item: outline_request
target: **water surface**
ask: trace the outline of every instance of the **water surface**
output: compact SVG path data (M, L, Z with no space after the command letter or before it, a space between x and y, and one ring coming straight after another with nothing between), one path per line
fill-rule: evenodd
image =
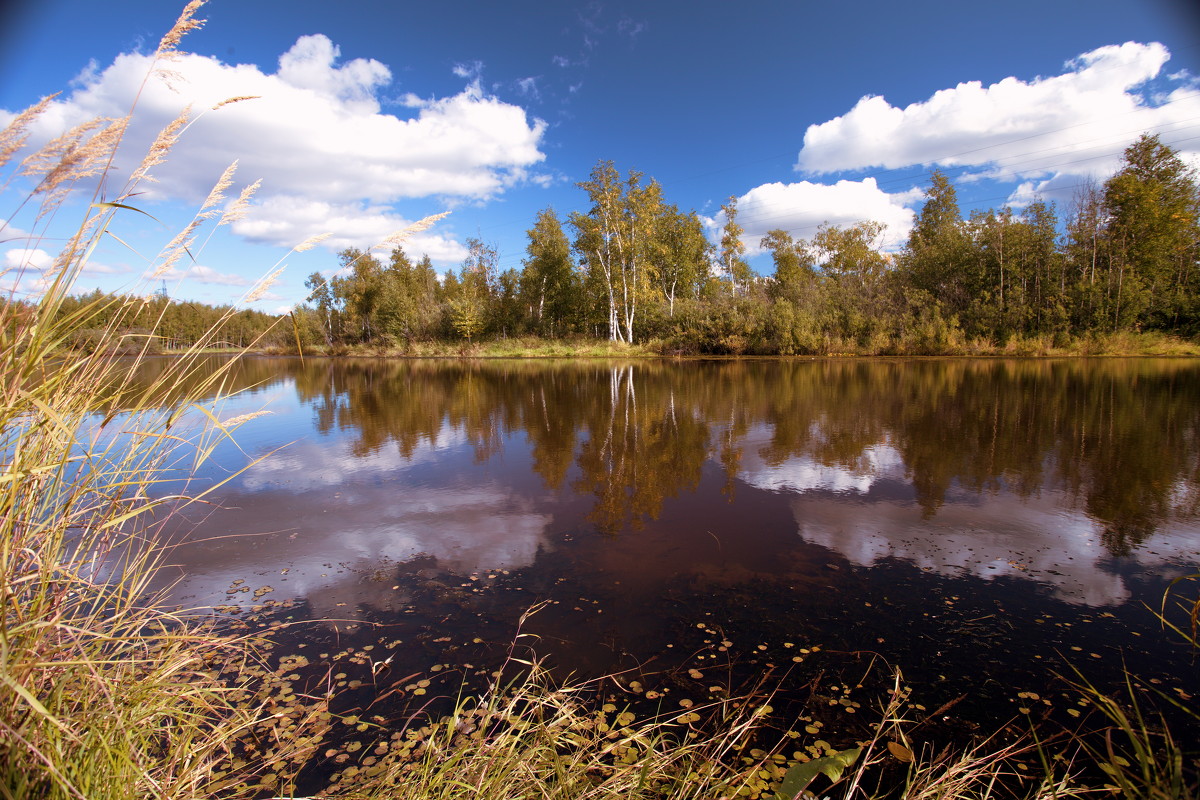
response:
M954 712L978 720L1014 712L1019 689L1049 692L1074 665L1098 681L1115 680L1123 663L1177 694L1200 686L1188 649L1169 637L1152 613L1171 579L1200 569L1200 366L1189 360L1109 359L1048 360L584 361L348 361L247 358L235 370L238 395L222 404L223 417L263 409L200 475L200 483L229 479L207 505L172 521L180 602L194 606L243 607L290 599L289 618L331 620L288 630L313 651L368 641L413 672L439 666L463 675L485 674L511 643L523 610L547 603L524 627L554 665L586 675L627 668L682 688L685 669L717 666L729 681L768 671L798 686L823 672L898 668L936 704L966 695Z

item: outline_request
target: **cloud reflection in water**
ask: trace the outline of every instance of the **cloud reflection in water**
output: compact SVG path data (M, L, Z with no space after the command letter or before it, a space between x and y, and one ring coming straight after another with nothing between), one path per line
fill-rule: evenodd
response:
M770 430L761 427L747 438L741 479L754 486L793 496L790 502L798 533L806 541L839 553L856 566L870 567L886 559L899 559L929 571L952 577L970 575L987 580L1003 577L1036 581L1052 588L1055 597L1071 603L1098 606L1123 603L1131 593L1102 540L1103 525L1072 506L1071 499L1048 478L1040 492L1019 498L1001 488L983 492L951 491L932 518L915 502L901 454L885 442L867 449L854 467L822 464L809 457L793 457L772 465L759 455L770 439ZM1140 568L1168 575L1187 571L1173 565L1200 553L1200 534L1192 526L1167 524L1129 556Z

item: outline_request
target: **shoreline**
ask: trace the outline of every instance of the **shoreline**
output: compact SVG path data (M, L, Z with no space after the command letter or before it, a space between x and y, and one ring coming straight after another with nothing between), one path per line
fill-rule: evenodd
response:
M388 347L366 344L350 346L282 347L206 350L200 354L253 354L257 355L332 358L425 359L653 359L683 361L692 360L824 360L974 358L993 359L1015 358L1042 359L1067 358L1200 358L1200 342L1165 334L1151 333L1132 334L1119 333L1093 337L1083 337L1057 347L1043 340L1013 340L1004 346L982 341L934 352L905 352L892 349L822 352L789 354L764 352L686 352L671 349L661 340L632 345L606 340L577 340L522 338L492 340L466 345L461 342L440 340L412 343L403 347ZM182 355L193 351L167 351L161 355Z

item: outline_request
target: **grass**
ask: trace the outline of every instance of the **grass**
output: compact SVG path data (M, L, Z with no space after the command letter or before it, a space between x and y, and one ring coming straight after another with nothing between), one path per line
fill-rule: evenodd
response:
M650 345L632 345L600 339L545 339L530 336L522 337L479 340L471 343L460 340L435 340L412 342L396 347L361 344L352 346L305 348L303 352L305 356L408 358L463 358L482 359L505 358L650 358L660 356ZM297 354L297 349L293 348L272 349L271 354Z
M863 800L886 797L910 800L988 800L1015 797L1043 800L1089 797L1096 789L1078 777L1082 765L1051 754L1051 748L1031 733L1002 741L998 734L959 750L916 745L921 723L903 716L910 697L898 673L892 691L882 700L866 739L834 745L820 739L804 745L773 716L770 692L763 689L683 709L660 707L649 713L613 702L602 689L609 677L581 683L557 683L533 661L527 667L511 685L494 684L476 696L460 697L449 713L417 721L403 729L370 738L367 725L324 750L338 768L315 796L334 798L414 798L420 800L467 800L479 797L526 798L530 800L658 800L767 799L824 797ZM1040 770L1028 772L1029 763L1041 764Z
M344 768L335 777L332 794L371 798L466 798L489 797L567 799L629 798L633 800L669 797L682 799L737 795L742 787L753 786L761 764L742 765L737 757L751 748L749 742L758 725L753 711L726 704L711 710L723 716L719 735L695 736L683 712L638 721L633 713L610 704L597 708L595 684L557 685L535 664L512 686L461 700L451 714L425 725L413 726L370 766Z
M246 418L221 420L219 405L200 406L195 398L220 390L230 364L213 372L200 356L219 341L219 326L160 369L152 386L140 388L134 377L149 353L150 337L127 358L109 354L132 349L120 323L138 311L138 298L105 300L111 321L91 354L64 356L68 343L103 310L95 304L64 315L61 305L97 243L136 195L138 185L166 155L187 120L169 124L114 203L92 203L36 304L9 297L0 308L0 393L0 690L0 799L191 798L295 793L297 777L312 759L345 757L325 795L361 798L656 798L813 797L994 798L1018 785L1029 798L1068 798L1090 793L1078 770L1091 765L1125 797L1193 797L1195 776L1175 740L1131 701L1111 698L1080 683L1109 722L1098 738L1074 743L1055 762L1047 745L1031 737L1005 743L990 737L960 751L922 749L913 743L914 723L903 718L901 682L881 703L871 735L859 742L797 744L772 721L769 692L757 692L703 708L654 712L642 718L599 699L594 683L561 685L531 662L517 682L458 699L450 713L394 730L333 713L334 691L293 686L294 660L272 661L269 641L218 629L208 618L173 609L152 587L168 552L155 540L159 525L211 489L189 494L189 477ZM39 219L54 216L70 189L91 191L120 143L128 117L78 130L70 147L55 145L21 166L35 187L13 204L39 206ZM472 357L651 355L652 350L596 342L502 341L471 345L418 345L403 355L466 355ZM160 271L197 252L196 231L226 221L236 202L223 213L203 212L151 262ZM13 154L37 106L0 135L0 169ZM195 22L192 2L158 49L166 57ZM351 749L337 725L381 732L370 748ZM1097 350L1177 347L1137 337L1096 343ZM1018 777L1030 755L1046 756L1035 780Z
M876 349L847 344L817 357L965 356L984 357L1053 358L1098 356L1113 357L1200 357L1200 343L1157 332L1090 334L1062 340L1051 336L1013 337L1002 345L987 339L960 341L940 351L908 353L902 344L883 343ZM553 339L526 336L522 337L477 340L471 343L460 340L434 340L409 343L403 346L367 345L305 348L304 356L403 358L608 358L711 357L678 355L668 344L655 340L634 344L591 338ZM270 349L271 354L297 354L296 348L277 348Z
M11 203L37 211L29 250L45 245L42 221L54 217L72 191L92 196L83 220L59 256L37 303L21 302L11 293L0 307L0 357L3 361L0 419L0 797L10 800L29 798L180 798L222 794L294 754L295 747L278 747L269 758L232 768L236 741L262 719L261 705L236 700L250 688L220 676L222 665L254 663L258 646L248 639L221 635L203 620L173 610L150 588L166 553L154 540L157 525L202 496L186 497L187 477L242 420L218 420L216 408L199 410L193 398L221 385L225 372L202 373L199 354L216 339L215 329L178 357L146 388L133 380L151 347L151 337L132 343L120 330L141 307L139 298L102 299L66 314L62 304L101 238L107 235L117 214L128 214L139 184L165 156L181 124L168 126L124 188L101 187L130 117L83 126L15 166L34 188ZM152 261L160 272L197 248L193 236L202 226L226 219L204 211ZM45 107L45 101L19 117L0 137L0 169L6 166L24 140L24 129ZM89 328L102 311L113 321L97 333L102 344L89 356L64 356L74 335ZM179 37L196 25L193 2L163 40L158 56L168 57ZM94 202L103 190L117 197L114 202ZM178 386L190 386L195 395L179 396ZM220 188L209 201L221 202Z

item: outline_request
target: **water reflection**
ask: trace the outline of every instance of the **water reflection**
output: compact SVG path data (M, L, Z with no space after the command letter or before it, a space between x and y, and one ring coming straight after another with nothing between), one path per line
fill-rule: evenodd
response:
M200 520L199 536L268 532L272 562L298 565L288 580L295 595L321 593L332 603L373 602L355 576L377 564L428 556L458 574L530 566L569 537L598 530L642 572L676 575L682 563L700 572L727 569L730 550L714 549L698 562L696 537L739 546L742 573L795 570L806 556L783 552L780 534L827 549L862 567L897 558L938 574L1037 580L1063 599L1093 605L1119 603L1130 593L1122 576L1131 564L1163 574L1198 560L1200 369L1184 360L695 362L350 362L244 359L234 373L245 404L261 403L261 392L289 395L270 422L244 428L241 449L262 457L220 497L225 509ZM263 568L262 539L180 550L193 591L201 594L240 569Z

